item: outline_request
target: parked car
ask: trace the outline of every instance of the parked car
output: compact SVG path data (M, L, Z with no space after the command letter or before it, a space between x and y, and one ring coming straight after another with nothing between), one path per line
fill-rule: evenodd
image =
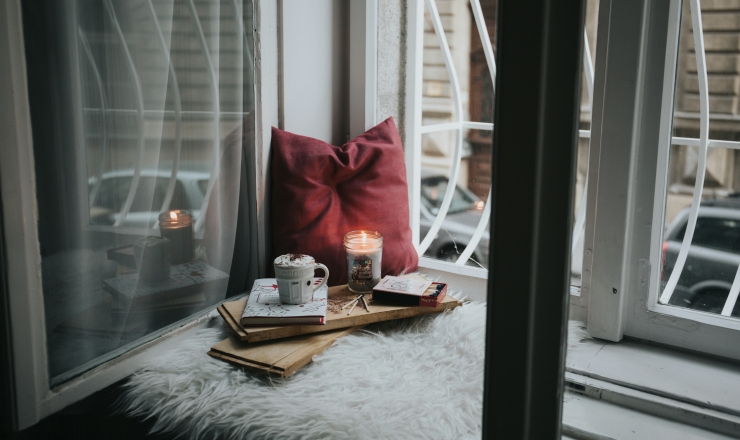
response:
M484 204L477 196L465 188L455 185L454 194L446 217L434 240L426 251L424 255L437 259L454 262L468 245L482 216ZM421 209L420 230L421 238L425 237L438 213L450 180L445 176L429 170L422 170L421 189ZM467 264L474 266L488 268L489 234L486 230Z
M171 174L172 163L160 163L158 167L146 167L141 170L138 188L129 212L121 225L125 227L148 228L153 227L166 196ZM90 209L90 224L113 225L117 220L128 195L134 173L134 168L124 168L105 172L102 176L102 180L96 199ZM210 176L207 163L197 162L182 162L178 172L172 199L170 205L170 209L187 209L192 211L194 219L198 217L205 195ZM88 181L88 188L91 194L96 182L96 177L90 177Z
M699 208L696 227L685 265L669 303L673 305L717 314L721 313L740 263L740 194L723 199L703 201ZM663 246L663 258L664 262L661 274L662 288L666 284L673 270L685 233L689 215L689 206L680 212L666 230ZM740 316L740 301L733 309L732 316Z

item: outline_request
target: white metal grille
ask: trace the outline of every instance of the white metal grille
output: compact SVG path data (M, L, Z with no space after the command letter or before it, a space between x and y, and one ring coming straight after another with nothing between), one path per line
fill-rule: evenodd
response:
M680 277L684 270L696 227L703 190L707 164L707 155L710 148L725 148L736 149L740 148L740 143L729 141L709 140L709 92L708 77L701 9L699 0L690 0L691 19L693 28L693 35L697 68L699 90L700 118L700 135L698 139L673 137L672 144L698 147L698 161L695 184L686 229L675 265L659 299L660 303L667 304L674 293ZM724 316L730 316L737 300L740 289L740 267L739 267L721 313Z
M418 248L419 255L423 255L437 236L448 213L454 193L452 189L460 174L464 132L467 128L492 132L494 128L492 123L467 121L463 119L462 93L450 49L440 17L435 0L425 0L450 80L454 105L453 122L419 126L417 131L421 134L455 130L455 142L449 179L450 184L432 224L425 237L421 239ZM495 85L496 65L493 51L479 0L469 0L473 17L482 45L492 84ZM453 264L457 266L465 266L487 231L491 208L491 192L489 187L488 197L484 206L481 218L469 242ZM589 98L593 93L593 68L586 35L584 31L585 47L583 61L588 87ZM573 236L573 250L584 229L585 211L585 199L586 195L584 190ZM590 138L590 130L579 130L579 137ZM422 148L419 144L415 148ZM418 32L424 32L420 28Z
M195 225L195 231L202 231L206 212L218 173L221 151L221 121L223 116L240 119L245 116L244 112L222 111L220 99L221 86L217 67L214 63L205 33L194 0L186 0L190 18L196 29L199 48L205 60L208 79L212 92L213 110L183 110L181 87L174 63L170 59L172 47L168 46L153 0L144 1L155 30L163 59L168 67L168 78L173 95L174 110L145 109L145 88L131 52L130 46L122 29L112 0L104 0L103 5L114 31L115 41L105 43L121 47L134 89L137 105L135 110L111 107L98 63L89 44L89 38L80 26L76 31L85 62L89 65L95 82L100 108L84 108L85 113L101 113L101 155L89 197L90 207L98 199L106 162L110 151L109 144L110 131L107 114L135 114L136 118L137 157L132 178L125 201L112 226L118 229L125 229L124 224L136 196L144 164L146 140L145 125L147 116L160 117L166 115L174 117L174 158L164 200L159 212L167 212L172 201L182 160L183 136L183 116L211 117L213 121L212 128L213 157L211 162L210 177ZM247 71L252 71L254 62L245 27L242 21L243 14L239 0L232 0L233 15L239 37L243 42L244 59ZM156 221L151 228L157 229Z

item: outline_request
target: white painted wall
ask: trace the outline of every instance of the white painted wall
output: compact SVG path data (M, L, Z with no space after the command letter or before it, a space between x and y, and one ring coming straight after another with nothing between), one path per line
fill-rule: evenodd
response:
M348 47L349 3L342 0L283 0L281 17L282 67L281 88L282 110L281 128L297 134L313 137L335 145L340 145L346 142L349 131L348 87L349 79Z

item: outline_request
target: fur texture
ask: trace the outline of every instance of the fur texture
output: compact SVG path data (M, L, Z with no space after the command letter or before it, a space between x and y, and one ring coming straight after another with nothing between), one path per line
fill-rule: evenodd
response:
M329 349L289 378L277 379L250 373L205 355L205 351L228 334L218 318L213 327L200 331L195 338L167 353L130 378L119 409L129 414L156 418L155 431L177 433L189 438L302 439L350 438L357 439L395 438L432 438L439 439L480 438L481 432L484 350L486 309L482 303L468 303L447 313L370 326L365 330L340 339ZM583 334L568 342L576 343Z

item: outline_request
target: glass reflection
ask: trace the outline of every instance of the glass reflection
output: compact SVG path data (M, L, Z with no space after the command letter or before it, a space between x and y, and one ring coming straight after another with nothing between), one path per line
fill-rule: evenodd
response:
M50 378L53 387L152 338L159 330L224 299L228 293L238 216L240 177L243 172L243 151L253 148L253 45L252 2L247 0L200 2L189 0L69 0L62 2L30 0L23 7L37 183L37 194Z

